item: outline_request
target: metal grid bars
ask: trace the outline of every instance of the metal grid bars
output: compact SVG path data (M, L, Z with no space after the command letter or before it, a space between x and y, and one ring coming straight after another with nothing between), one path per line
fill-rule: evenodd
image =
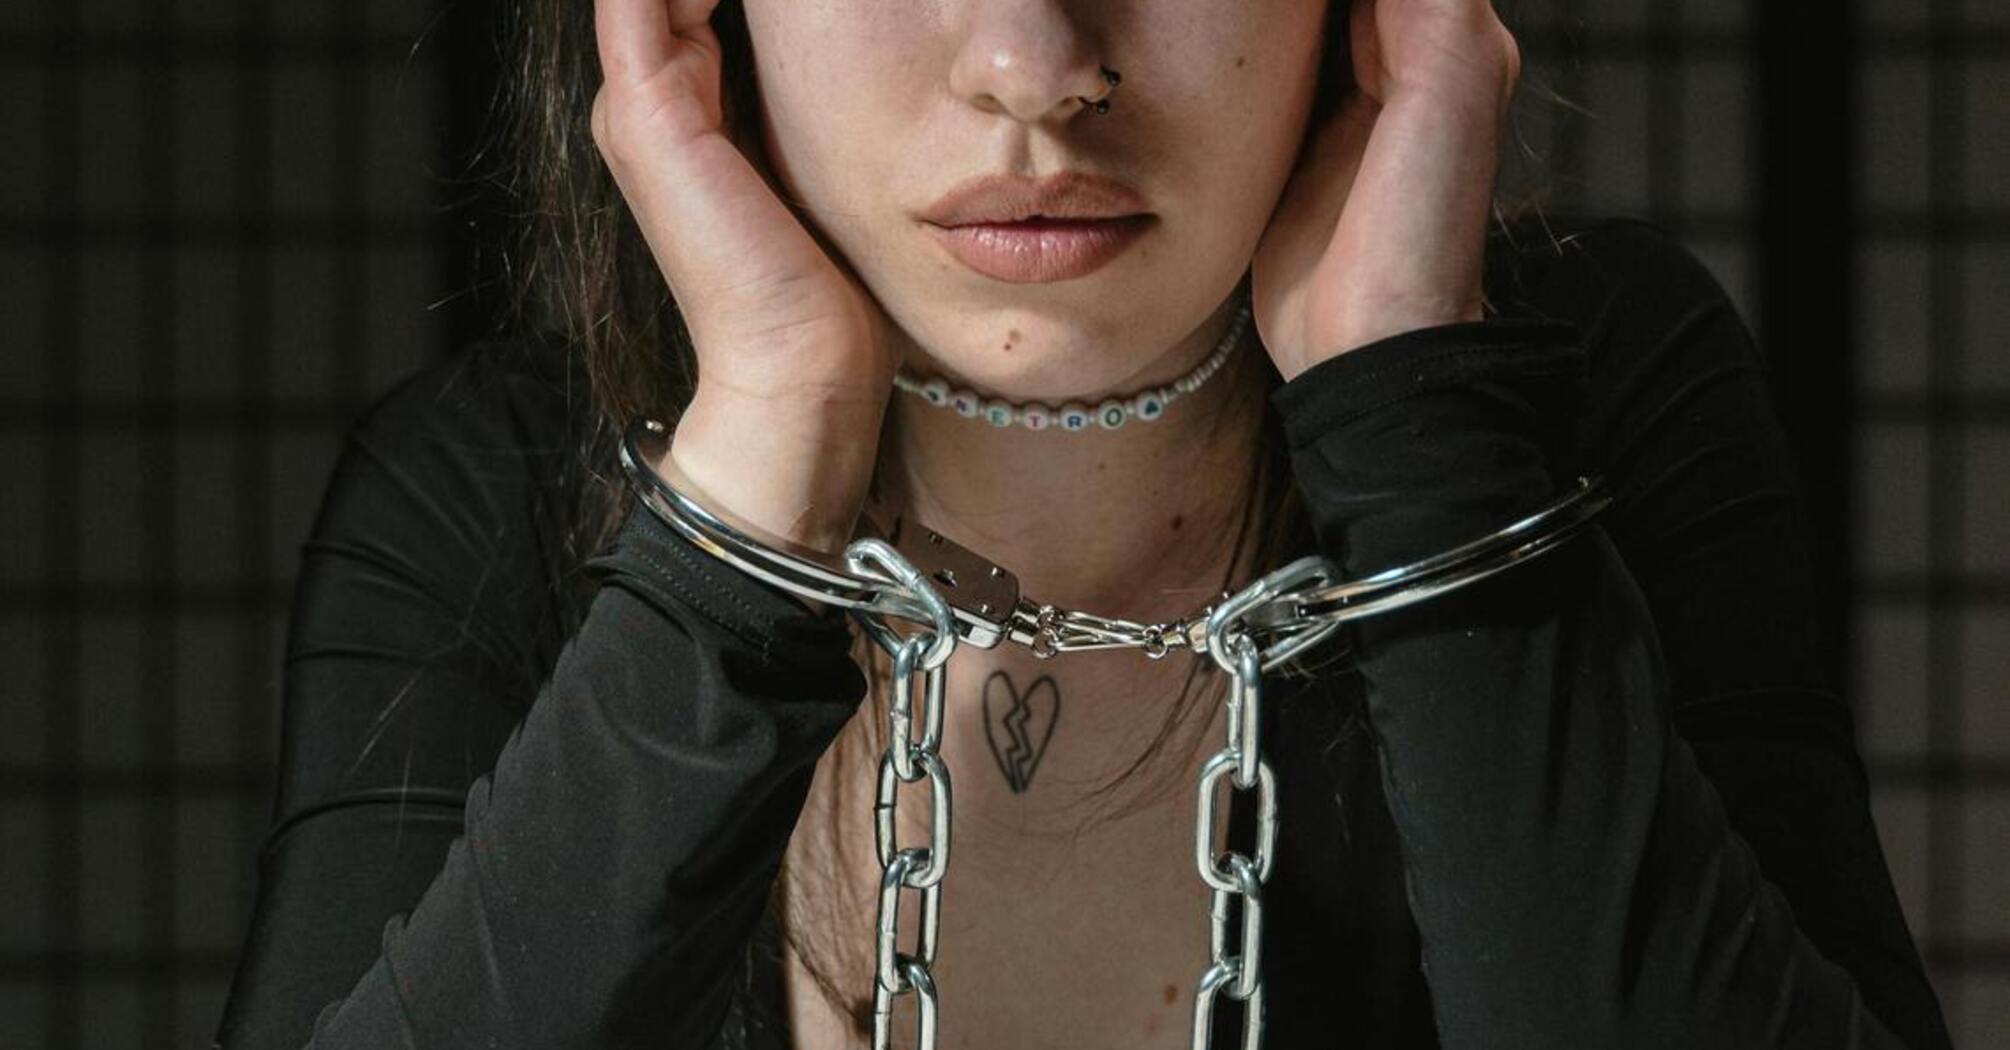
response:
M419 41L429 5L378 3L265 4L244 0L53 0L0 6L0 123L10 147L0 170L0 461L11 475L0 513L0 649L8 684L0 708L0 974L0 1043L10 1047L208 1046L249 911L255 849L270 816L279 644L298 549L347 423L367 399L442 345L428 302L444 284L429 170L439 170L438 74Z
M2010 1046L2010 8L1978 2L1863 0L1861 61L1855 71L1862 132L1855 157L1856 285L1862 348L1856 375L1854 575L1859 715L1877 819L1900 893L1959 1046Z
M432 307L468 280L448 187L487 97L497 6L436 3L255 3L250 0L27 0L0 6L0 126L11 146L0 181L0 460L10 475L0 526L0 896L0 1045L28 1047L207 1046L252 901L253 852L270 816L280 638L298 550L347 422L367 400L429 357L462 344L480 319ZM1833 556L1837 616L1887 855L1960 1046L2010 1045L2010 499L2010 46L2010 8L1982 0L1780 0L1500 0L1527 59L1504 180L1546 184L1553 209L1642 215L1695 249L1761 332L1777 380L1832 380L1835 396L1781 398ZM1826 116L1818 90L1786 83L1841 85Z
M1863 0L1850 4L1555 0L1513 9L1528 66L1516 108L1531 155L1509 156L1505 176L1546 182L1556 208L1644 216L1677 234L1710 265L1759 334L1809 500L1814 558L1827 569L1843 663L1836 671L1855 704L1877 820L1898 888L1958 1046L2010 1045L2010 661L2010 306L2010 8L1967 0Z

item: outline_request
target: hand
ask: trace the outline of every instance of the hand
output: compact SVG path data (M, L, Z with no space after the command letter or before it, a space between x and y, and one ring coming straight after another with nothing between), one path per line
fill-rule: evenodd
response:
M888 319L867 291L822 248L771 187L751 156L730 140L723 125L720 45L709 20L718 0L595 0L596 37L604 78L591 110L591 132L673 293L698 353L698 384L667 455L717 505L780 536L826 551L841 550L852 532L876 458L879 428L897 362L884 337Z
M1252 313L1260 335L1285 380L1328 358L1387 336L1431 325L1482 319L1481 278L1499 141L1520 66L1519 49L1487 0L1353 0L1349 14L1351 56L1357 86L1307 141L1252 261Z

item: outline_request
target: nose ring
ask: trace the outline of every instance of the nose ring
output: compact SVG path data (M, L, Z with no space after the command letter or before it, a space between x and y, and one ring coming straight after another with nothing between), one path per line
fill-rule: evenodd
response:
M1083 96L1076 96L1087 108L1099 115L1108 113L1110 106L1108 97L1121 82L1121 74L1117 71L1106 66L1099 66L1100 73L1112 91L1107 91L1100 97L1093 100Z

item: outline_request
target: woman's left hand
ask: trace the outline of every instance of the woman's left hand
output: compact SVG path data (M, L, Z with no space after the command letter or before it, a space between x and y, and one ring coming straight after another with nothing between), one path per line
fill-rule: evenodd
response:
M1252 259L1253 320L1285 380L1330 357L1387 336L1436 324L1480 320L1484 245L1503 126L1520 68L1519 48L1487 0L1353 0L1349 14L1351 54L1356 84L1329 119L1310 135Z

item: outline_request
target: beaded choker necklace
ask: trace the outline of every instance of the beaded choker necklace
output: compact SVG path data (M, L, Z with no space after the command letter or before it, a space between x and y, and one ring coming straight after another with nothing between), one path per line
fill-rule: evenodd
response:
M981 418L999 428L1019 424L1031 430L1043 430L1051 426L1068 431L1083 431L1093 423L1114 430L1133 418L1148 421L1158 419L1173 401L1196 389L1221 368L1241 340L1250 318L1250 306L1246 298L1239 306L1230 326L1213 352L1193 370L1169 384L1106 399L1092 406L1074 400L1055 407L1039 402L1015 403L999 398L988 398L966 388L954 387L941 377L919 378L902 367L893 380L897 387L935 406L952 409L965 418Z

